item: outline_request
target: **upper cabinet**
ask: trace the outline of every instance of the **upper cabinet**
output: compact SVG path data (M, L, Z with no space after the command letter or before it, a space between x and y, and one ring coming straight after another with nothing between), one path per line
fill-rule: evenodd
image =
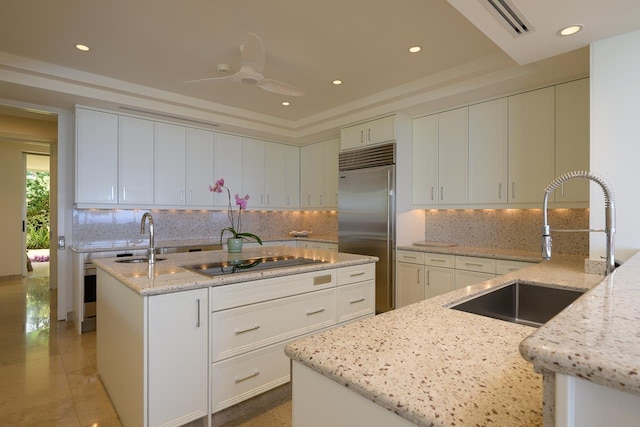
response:
M155 125L155 140L154 195L154 202L158 205L184 206L186 201L185 193L186 149L186 130L184 126L180 126L157 122Z
M508 164L509 178L508 201L512 203L542 203L545 187L555 178L555 87L550 87L509 97L509 130L508 135L509 147Z
M341 131L341 150L345 150L357 148L361 148L367 145L376 144L393 141L396 139L395 124L395 116L389 116L378 119L342 128Z
M76 109L76 174L75 197L76 203L99 204L117 204L118 182L118 116L114 114L90 110Z
M119 116L118 158L119 204L134 205L152 205L154 201L154 121L124 116Z
M297 208L299 205L300 183L300 165L299 156L300 150L298 147L266 142L265 145L265 175L264 179L265 193L265 208Z
M265 141L248 138L242 138L242 193L239 197L243 197L246 195L250 195L247 205L248 209L264 207L265 203Z
M213 207L214 194L209 190L208 186L215 184L214 165L214 146L215 136L214 132L198 129L186 128L186 150L185 154L186 178L186 205L190 206Z
M461 204L466 203L467 197L468 151L468 108L464 107L438 114L415 119L413 125L413 191L412 198L415 205Z
M242 161L243 149L242 138L236 135L222 134L216 134L214 156L214 162L215 180L224 179L225 185L229 190L231 197L237 193L242 193ZM214 205L221 208L226 208L229 204L229 200L227 192L223 190L223 192L214 194Z
M589 170L589 86L588 79L584 79L468 106L468 124L465 123L464 111L467 107L413 120L413 205L417 207L443 207L450 208L465 207L488 208L511 207L538 207L542 203L545 187L557 176L573 170ZM551 202L555 207L582 207L588 205L589 182L574 180L556 190ZM468 153L465 149L465 132L468 137Z
M300 192L301 196L300 207L305 208L332 209L337 207L338 187L338 156L340 140L336 138L326 141L301 147L300 152Z

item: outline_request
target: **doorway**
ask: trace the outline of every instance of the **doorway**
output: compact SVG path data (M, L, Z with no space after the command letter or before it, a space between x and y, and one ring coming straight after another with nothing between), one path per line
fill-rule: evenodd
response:
M49 276L50 246L51 227L50 214L50 155L24 153L25 175L25 227L24 242L27 255L25 276Z

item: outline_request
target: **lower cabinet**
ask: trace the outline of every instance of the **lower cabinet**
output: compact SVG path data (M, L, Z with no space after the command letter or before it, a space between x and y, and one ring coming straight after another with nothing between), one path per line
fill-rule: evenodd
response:
M533 263L528 262L456 255L404 250L398 250L396 268L396 308L398 308L457 289L462 288L491 279L498 275L505 274L528 266Z
M325 250L334 252L338 252L338 245L335 243L322 242L310 241L303 241L297 240L297 248L308 249L314 249Z

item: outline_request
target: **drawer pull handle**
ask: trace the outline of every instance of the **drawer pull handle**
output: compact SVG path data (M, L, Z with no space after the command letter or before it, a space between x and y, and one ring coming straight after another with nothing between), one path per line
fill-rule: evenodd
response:
M257 330L261 327L258 325L256 325L252 327L247 329L241 330L237 330L235 331L235 335L239 335L248 332Z
M355 273L350 273L350 277L355 277L364 275L366 273L363 271Z
M308 311L306 314L307 316L311 316L312 315L321 313L327 310L323 308L320 309L312 311Z
M314 286L319 285L330 283L331 283L332 279L332 276L330 275L324 275L322 276L317 276L313 278L313 284Z
M483 264L477 263L465 262L465 265L470 266L484 267L483 266Z
M235 377L235 383L237 384L241 382L245 381L249 379L257 376L260 375L259 369L258 371L257 368L254 372L244 377Z
M417 259L417 256L410 256L404 255L403 258L413 259Z
M351 299L350 304L354 304L362 302L366 301L365 300L365 298L361 298L356 300L352 300Z
M445 261L447 260L443 259L430 258L430 261L435 262L447 262Z

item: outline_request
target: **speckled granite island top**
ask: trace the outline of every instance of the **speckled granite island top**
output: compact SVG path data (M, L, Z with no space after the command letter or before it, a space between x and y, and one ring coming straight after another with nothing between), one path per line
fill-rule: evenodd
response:
M151 265L144 263L119 263L117 258L109 258L97 259L93 261L97 266L116 278L133 290L141 295L162 294L212 286L217 286L275 277L370 263L379 261L377 257L341 253L319 250L302 249L280 246L271 246L267 247L245 248L241 254L230 254L225 250L159 255L158 258L166 258ZM212 277L190 271L181 266L260 257L272 257L280 255L308 258L325 261L324 263L310 264L291 267L258 270L252 271L248 269L242 272Z
M531 327L510 323L447 308L472 295L479 294L516 279L565 287L589 289L601 281L602 276L583 274L584 257L558 256L554 259L475 285L432 298L403 308L291 343L285 349L288 356L413 423L422 426L533 426L542 425L543 379L519 353L519 343L537 329Z

